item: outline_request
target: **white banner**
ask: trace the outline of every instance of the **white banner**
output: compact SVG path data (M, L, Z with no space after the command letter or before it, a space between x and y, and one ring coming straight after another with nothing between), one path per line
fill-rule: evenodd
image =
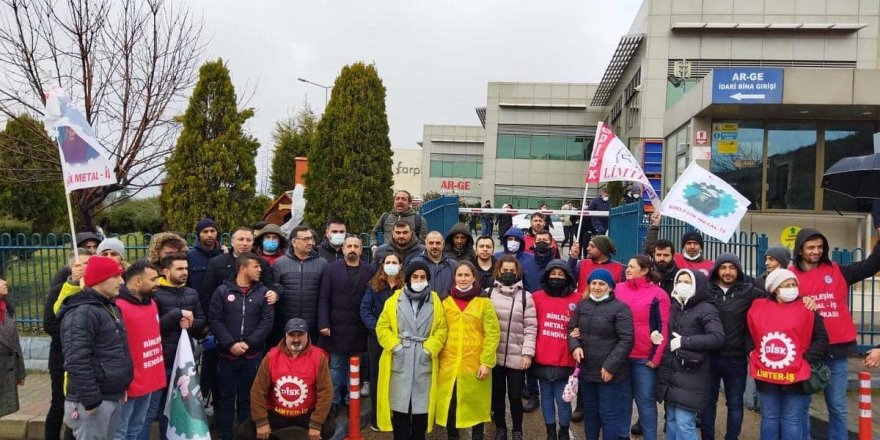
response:
M55 87L48 92L44 120L45 126L51 137L56 138L60 153L65 189L67 193L80 189L110 185L118 182L111 162L105 158L101 152L100 143L97 139L93 129L88 123L82 113L72 105L68 97L60 87Z
M667 194L662 205L662 211L664 215L679 219L692 225L702 232L725 242L729 240L739 225L751 202L740 194L734 188L717 176L700 167L696 161L692 161Z
M168 390L164 413L168 420L166 435L169 440L210 440L210 434L199 384L199 378L194 359L190 338L186 330L182 328L173 367L168 385Z
M641 183L644 193L648 195L655 209L660 209L661 202L651 183L645 175L639 163L629 150L604 122L599 121L597 128L596 137L586 178L586 184L597 184L601 182L620 181L631 181Z

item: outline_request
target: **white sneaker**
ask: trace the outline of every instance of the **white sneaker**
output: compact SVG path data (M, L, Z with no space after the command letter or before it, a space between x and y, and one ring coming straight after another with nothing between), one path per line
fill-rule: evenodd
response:
M370 395L370 381L369 383L368 381L363 383L360 389L360 396L365 397L369 397Z

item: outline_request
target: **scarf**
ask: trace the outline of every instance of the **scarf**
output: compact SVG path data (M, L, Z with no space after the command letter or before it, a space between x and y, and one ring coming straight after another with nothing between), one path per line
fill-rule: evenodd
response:
M460 290L457 286L452 286L450 290L450 295L454 298L459 300L468 301L477 296L481 291L476 287L476 283L473 283L468 289L464 291Z
M430 285L425 288L420 292L413 292L410 287L408 282L403 289L404 295L412 301L417 302L424 301L430 293L431 289Z

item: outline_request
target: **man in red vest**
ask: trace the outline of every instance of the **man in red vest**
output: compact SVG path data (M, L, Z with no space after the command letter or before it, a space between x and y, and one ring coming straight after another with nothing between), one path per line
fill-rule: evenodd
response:
M589 284L587 280L594 269L601 268L608 270L612 275L616 283L621 283L625 281L625 269L623 264L610 258L616 253L616 245L608 236L602 235L595 235L590 240L587 247L587 258L581 260L577 260L580 250L580 246L576 243L571 246L568 263L571 270L578 281L577 290L584 295Z
M307 322L300 318L293 318L286 322L284 339L263 358L250 391L251 414L252 424L243 429L239 438L267 439L273 431L291 427L300 427L308 430L308 438L312 440L332 438L335 430L335 421L330 414L333 392L327 353L310 343Z
M856 329L848 307L849 286L873 275L880 269L880 242L876 244L871 254L863 261L841 266L829 259L829 245L826 237L816 230L807 228L800 231L796 236L794 264L791 271L796 274L800 290L802 296L810 296L815 300L825 325L829 339L828 355L825 360L831 371L831 379L824 391L826 403L829 411L829 438L847 438L847 413L846 390L848 378L848 364L847 357L856 353Z

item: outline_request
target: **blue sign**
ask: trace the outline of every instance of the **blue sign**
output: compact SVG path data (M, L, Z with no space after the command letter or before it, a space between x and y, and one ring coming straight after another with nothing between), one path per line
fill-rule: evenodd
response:
M713 70L712 99L713 104L767 104L782 103L783 79L783 69L779 68L724 68Z

